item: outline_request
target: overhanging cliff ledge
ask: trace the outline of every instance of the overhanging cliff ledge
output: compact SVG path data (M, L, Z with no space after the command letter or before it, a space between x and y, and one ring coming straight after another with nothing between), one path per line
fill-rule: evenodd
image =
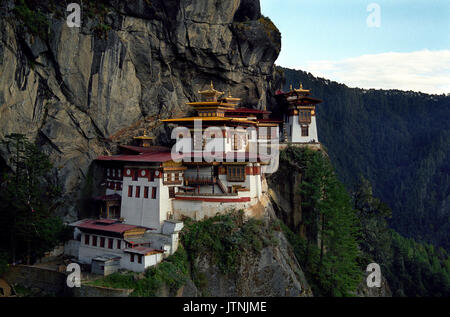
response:
M0 27L3 31L0 44L0 139L11 133L24 133L32 140L36 140L52 159L64 191L64 205L59 212L67 221L76 218L79 211L77 206L81 193L89 191L89 166L95 157L113 151L117 143L126 141L139 130L148 129L164 144L168 141L167 132L157 119L166 118L186 112L185 102L195 101L195 92L204 87L213 79L216 86L242 98L244 104L261 109L272 103L274 62L280 51L282 37L270 20L261 16L259 0L209 1L112 1L99 1L82 5L82 28L69 28L66 23L66 8L52 1L5 1L1 1ZM0 148L0 155L8 162L9 154L5 148Z

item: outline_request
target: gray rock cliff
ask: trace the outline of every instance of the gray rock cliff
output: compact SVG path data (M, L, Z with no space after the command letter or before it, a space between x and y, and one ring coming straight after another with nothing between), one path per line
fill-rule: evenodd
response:
M259 0L203 0L101 1L85 4L82 8L82 28L69 28L66 23L67 9L51 1L24 1L31 7L25 7L18 2L3 0L0 4L0 139L11 133L22 133L39 143L52 159L64 193L64 203L59 212L67 221L75 219L81 210L79 203L88 176L90 164L97 156L113 152L118 142L127 142L137 132L147 129L154 133L162 144L169 142L168 131L157 120L188 112L185 102L194 101L198 98L197 92L213 80L215 87L239 97L245 106L262 108L271 102L271 82L274 72L274 62L280 51L280 34L274 25L260 14ZM0 148L1 163L8 165L9 155L7 149ZM31 17L21 14L27 8L33 12Z

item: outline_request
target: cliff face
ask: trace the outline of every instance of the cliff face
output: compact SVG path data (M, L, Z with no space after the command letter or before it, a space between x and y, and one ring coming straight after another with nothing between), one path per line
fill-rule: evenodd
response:
M269 199L268 193L264 191L260 207L260 216L256 218L252 217L244 225L239 217L234 215L204 220L204 224L195 228L187 224L181 240L190 258L191 283L185 285L180 296L256 297L274 296L303 297L313 296L313 292L306 279L305 274L296 257L293 249L280 226L272 204ZM213 240L215 246L207 245ZM237 244L230 247L230 241ZM225 272L223 261L227 263ZM222 245L217 249L216 245ZM260 242L261 246L257 247Z
M82 28L69 28L66 24L66 8L57 6L51 1L42 1L30 8L32 12L41 12L48 24L37 31L30 27L36 20L28 21L18 13L27 9L27 2L19 7L12 1L1 1L0 27L2 31L0 46L0 138L11 133L22 133L37 141L53 160L65 197L61 215L70 220L77 216L78 211L75 203L86 180L89 166L97 156L113 151L116 142L126 142L138 130L147 128L157 136L160 143L168 142L168 134L157 120L186 112L185 102L197 100L197 90L204 88L213 79L215 87L239 97L245 105L262 108L271 100L270 92L275 90L270 85L273 72L273 64L280 50L280 34L270 21L260 16L259 0L201 1L178 0L132 1L117 1L111 0L87 5L82 8ZM8 163L9 154L6 148L0 148L1 157Z
M291 247L282 232L275 232L275 245L264 248L256 255L250 252L242 255L238 272L232 276L222 274L216 265L212 264L212 260L208 257L203 257L196 260L195 266L205 281L200 289L196 288L194 292L190 286L186 288L181 296L197 296L201 295L205 296L224 297L260 297L271 296L282 297L286 296L291 297L309 297L313 295L302 270L296 259Z

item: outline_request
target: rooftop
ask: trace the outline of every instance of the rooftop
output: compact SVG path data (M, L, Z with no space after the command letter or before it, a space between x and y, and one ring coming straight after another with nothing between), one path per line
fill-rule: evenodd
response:
M163 250L159 250L146 247L138 247L134 248L127 248L122 251L132 253L143 255L145 255L157 253L164 253L164 251Z
M110 161L131 162L151 163L160 162L164 162L171 161L175 159L178 159L182 157L180 154L173 154L170 152L151 152L147 153L143 153L135 155L131 155L125 154L126 155L121 155L101 156L96 159L99 161Z
M69 224L82 230L85 229L100 231L112 233L117 233L122 234L130 230L138 228L147 229L151 229L140 226L125 224L121 223L116 220L108 219L84 219L73 223Z

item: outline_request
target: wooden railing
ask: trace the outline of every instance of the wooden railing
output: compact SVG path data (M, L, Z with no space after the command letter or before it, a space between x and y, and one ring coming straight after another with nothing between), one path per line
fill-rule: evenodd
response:
M220 189L224 194L228 193L227 189L218 177L210 177L204 176L206 177L195 176L197 177L184 177L184 183L186 186L197 185L212 185L217 184Z

